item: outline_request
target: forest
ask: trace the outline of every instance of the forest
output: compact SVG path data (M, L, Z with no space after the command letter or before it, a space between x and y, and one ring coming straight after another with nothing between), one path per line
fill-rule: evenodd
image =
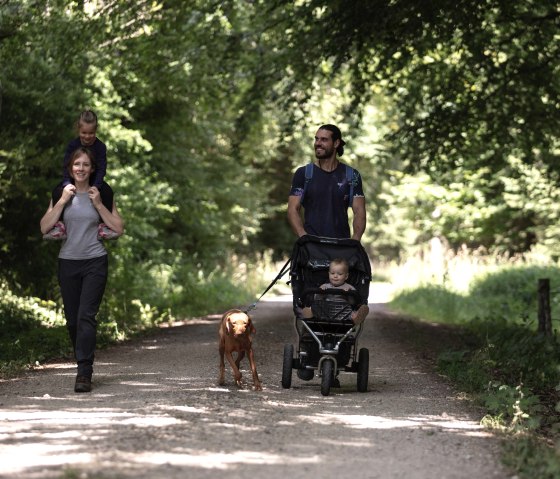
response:
M295 239L286 220L286 205L293 171L313 159L312 139L319 124L334 123L341 128L347 145L343 160L362 173L369 221L363 242L374 264L401 264L428 251L431 239L437 238L452 256L468 250L479 257L538 262L554 269L560 256L560 130L559 5L553 0L504 1L330 0L140 0L132 3L113 0L0 0L0 322L5 340L12 330L32 330L37 322L59 324L60 304L56 273L57 244L42 240L38 224L48 205L52 189L61 179L64 148L76 135L75 122L82 109L93 109L99 117L98 137L108 146L107 177L126 225L126 235L109 245L111 257L110 281L100 316L107 336L123 338L133 331L164 321L246 303L267 284L260 273L288 257ZM37 359L19 344L18 354Z
M76 136L75 121L81 109L92 108L101 120L98 135L108 146L108 176L126 221L126 234L115 248L113 288L122 306L136 300L165 309L197 300L187 293L212 277L224 276L235 260L255 262L268 253L276 260L289 254L294 239L285 219L285 205L294 168L312 159L312 140L318 124L339 124L349 145L344 160L361 171L367 194L368 225L365 243L372 258L390 260L409 254L433 237L444 238L450 248L466 247L512 255L536 250L555 260L558 256L558 134L559 128L558 5L550 0L462 2L370 1L138 1L0 1L0 9L0 224L0 262L3 282L18 293L54 300L54 259L57 247L42 241L37 224L48 204L50 192L60 179L65 145Z

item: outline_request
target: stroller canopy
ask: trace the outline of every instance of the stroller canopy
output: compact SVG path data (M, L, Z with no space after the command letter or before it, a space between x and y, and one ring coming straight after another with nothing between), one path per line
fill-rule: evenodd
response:
M297 240L292 251L290 275L294 300L298 300L304 290L310 288L316 288L329 281L328 274L330 261L338 258L345 259L349 265L349 276L347 282L356 288L364 304L367 304L371 279L371 267L368 255L359 241L351 239L340 239L319 237L306 234Z

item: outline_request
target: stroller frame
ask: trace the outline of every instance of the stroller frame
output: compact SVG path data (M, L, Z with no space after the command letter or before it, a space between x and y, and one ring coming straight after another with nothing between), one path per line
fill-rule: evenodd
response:
M337 376L340 371L358 373L357 384L359 392L367 391L369 364L369 351L364 348L357 350L357 340L361 333L363 325L354 325L351 318L352 308L349 303L367 304L371 274L369 258L358 240L325 238L307 235L298 239L293 250L291 260L291 280L294 305L295 325L298 336L297 354L294 358L294 347L291 343L284 346L284 357L282 379L282 387L287 388L291 387L292 369L298 370L298 377L304 380L312 380L316 369L321 380L321 393L328 396L331 387L337 383ZM345 291L338 289L320 289L320 285L328 281L329 262L336 258L343 258L349 262L349 281L357 290ZM305 306L311 306L313 318L303 318L301 309Z

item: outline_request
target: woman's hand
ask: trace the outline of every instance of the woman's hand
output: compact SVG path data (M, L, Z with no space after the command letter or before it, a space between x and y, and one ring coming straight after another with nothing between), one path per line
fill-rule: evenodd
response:
M71 184L68 184L63 188L60 200L64 204L68 203L75 195L76 193L76 189L75 185Z
M88 193L90 200L91 200L94 207L99 210L102 204L100 193L97 187L93 186L89 188Z

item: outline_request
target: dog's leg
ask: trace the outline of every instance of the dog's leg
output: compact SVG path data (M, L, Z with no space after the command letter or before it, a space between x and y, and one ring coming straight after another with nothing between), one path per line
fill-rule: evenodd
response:
M219 370L218 385L224 385L225 383L225 367L224 356L225 350L225 346L222 341L219 346L219 353L220 357Z
M259 379L257 371L256 366L254 355L254 353L252 349L251 348L248 352L248 357L252 373L253 381L254 386L255 390L262 390L262 385Z
M242 383L241 381L242 375L233 358L233 354L229 351L225 353L226 358L231 366L233 371L234 378L237 386L242 389Z
M241 361L245 356L245 352L246 351L242 350L238 352L236 361L235 362L239 370L240 367L240 363Z

